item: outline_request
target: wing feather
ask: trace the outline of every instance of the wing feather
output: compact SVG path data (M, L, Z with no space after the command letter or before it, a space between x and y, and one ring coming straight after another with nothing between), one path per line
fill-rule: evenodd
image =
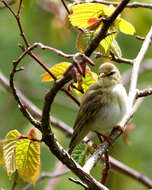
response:
M73 133L69 148L71 153L73 149L85 136L89 131L89 129L86 129L86 125L89 120L93 118L100 109L101 107L101 100L102 96L101 85L100 87L98 83L92 84L84 95L81 103L79 112L74 125L74 133Z

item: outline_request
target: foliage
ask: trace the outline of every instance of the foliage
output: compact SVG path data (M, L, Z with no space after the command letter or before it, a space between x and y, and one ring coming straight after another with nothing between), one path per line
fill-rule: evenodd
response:
M92 39L99 31L103 25L104 21L104 19L111 15L115 9L113 6L108 6L100 4L94 3L83 3L85 4L81 4L75 5L71 7L72 11L71 15L69 15L69 18L72 25L81 29L84 31L80 33L77 39L77 47L79 51L83 52ZM97 51L98 51L107 55L109 55L111 50L112 50L117 54L115 55L121 56L120 49L120 47L118 51L118 44L115 39L120 30L122 32L129 35L133 35L135 33L135 29L134 26L122 18L119 15L114 22L109 28L107 37L101 41L97 49Z
M5 138L1 144L1 149L0 160L1 160L0 164L4 164L6 168L8 175L9 176L10 176L17 170L21 178L26 181L30 182L35 183L40 171L40 144L38 139L34 136L33 135L33 129L32 129L29 134L28 136L22 136L17 130L13 130L8 133ZM3 162L1 161L4 160Z
M12 175L16 169L24 180L34 183L38 174L40 168L39 151L39 141L32 141L33 137L27 136L23 136L17 131L10 131L4 140L0 142L0 164L5 165L8 175ZM138 128L134 134L134 139L132 136L133 145L130 149L130 147L121 148L121 143L117 146L117 150L113 149L113 154L121 160L121 159L133 167L140 170L144 169L148 173L151 166L151 160L148 158L152 155L147 146L142 151L140 146L144 146L145 143L150 144L148 136L150 133L150 128L146 131L145 121L151 123L150 118L151 111L148 105L151 103L151 98L144 104L148 107L142 107L144 111L139 110L134 121L138 124ZM30 4L31 9L25 9L31 1L23 1L25 6L23 9L23 20L26 33L33 38L32 41L41 41L52 45L52 40L57 41L57 32L54 39L54 33L51 33L51 29L55 26L50 26L53 16L45 13L41 8L37 7L35 2L32 8ZM16 32L18 29L12 20L12 17L9 17L8 10L1 11L0 19L2 27L0 33L1 45L0 43L1 50L0 54L1 60L1 70L7 75L10 71L11 63L10 62L20 55L20 51L16 51L16 44L20 41L16 37ZM101 18L106 18L108 14L108 6L101 7L98 3L94 10L91 9L92 15L85 20L85 27L75 25L74 27L80 28L84 31L77 36L77 49L83 53L89 43L103 25L100 17L96 16L98 10L103 14ZM0 103L1 107L1 138L8 131L12 129L12 125L21 130L27 130L27 125L24 120L14 108L15 104L12 104L9 95L2 90L0 95L1 101ZM41 95L45 92L43 84L40 84L37 76L42 72L40 69L33 69L33 64L29 64L28 69L25 69L24 79L19 80L20 86L33 101L39 105L42 105ZM109 35L105 42L103 40L96 51L109 55L111 50L114 51L117 56L121 57L121 51L116 39L119 31L132 35L135 31L131 24L120 17L119 18L119 22L114 23L115 25L109 31ZM138 28L142 36L147 32L147 28L145 26L149 27L150 20L146 17L146 13L140 12L135 14L129 10L126 15L137 27L138 24ZM76 113L75 109L70 107L72 105L64 105L57 97L54 108L55 112L53 114L57 117L63 118L63 120L71 125L74 118L69 118L69 113ZM123 53L128 57L135 56L140 44L134 40L134 44L130 47L131 37L126 40L120 36L119 41ZM82 76L80 82L73 84L81 90L85 91L91 83L93 83L96 79L97 74L91 71L87 72L85 77ZM50 171L55 165L53 158L46 160L46 154L44 150L42 157L45 164L42 165L42 170ZM134 187L134 189L143 189L128 179L123 179L122 175L117 177L123 180L124 184L122 188L126 189ZM73 52L74 36L71 41L69 33L68 34L69 39L64 42L60 41L61 48L69 49ZM49 62L56 62L60 63L64 61L51 54L51 56L45 53L40 57ZM68 68L64 62L63 67L65 67L61 73L57 70L57 78L62 78L64 71ZM24 171L23 162L19 159L22 153L28 167ZM145 81L150 81L150 73L148 78L144 75L141 79L142 86ZM32 176L28 176L29 172L29 165L33 168ZM17 168L16 163L17 162L16 153L18 153L19 168ZM120 189L121 184L119 184L121 180L119 180L115 189ZM32 86L32 90L27 89L26 86L28 83ZM141 145L139 146L143 137L143 135L147 137ZM83 164L85 159L79 153L80 157L78 160L82 160ZM134 149L136 153L134 159L131 154ZM132 18L136 18L136 20L141 21L136 24ZM116 184L111 179L111 185L116 186ZM82 11L81 19L86 17ZM13 31L8 36L6 31L11 31ZM141 164L140 158L146 159ZM80 95L82 95L80 91L74 90ZM128 66L123 66L123 67L120 66L122 70ZM5 183L10 183L7 178ZM110 33L116 31L116 33L110 35ZM66 110L62 114L60 110ZM74 6L70 8L74 11ZM70 21L74 12L70 16ZM56 42L54 46L59 46ZM49 77L48 81L53 81ZM2 103L7 101L7 105ZM29 62L26 58L25 63ZM59 25L57 21L55 25ZM28 74L27 70L31 70ZM29 161L33 161L30 165ZM61 33L63 31L60 27ZM89 76L93 74L95 76ZM60 134L58 134L58 135L60 139ZM28 149L30 153L28 155ZM26 156L29 159L25 159ZM21 148L23 145L24 149ZM147 56L152 56L148 54Z
M80 80L77 81L77 83L73 83L73 86L77 88L75 89L74 87L73 89L78 95L82 96L82 95L81 91L82 92L84 93L91 84L96 82L97 80L97 74L91 71L88 65L86 69L86 74L84 78L82 75L80 79L80 74L79 76ZM57 64L56 64L52 67L49 69L54 76L58 79L63 77L64 75L64 74L70 65L72 65L72 63L66 62L62 62ZM48 74L50 73L44 73L42 76L42 81L45 82L49 82L53 81L53 78Z

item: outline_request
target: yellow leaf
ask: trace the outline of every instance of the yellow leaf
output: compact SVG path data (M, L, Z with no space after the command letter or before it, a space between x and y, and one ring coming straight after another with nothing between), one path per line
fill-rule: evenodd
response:
M103 8L106 6L101 4L95 3L82 3L84 4L79 4L72 7L72 14L69 15L69 18L71 23L74 27L83 28L85 29L91 25L88 22L89 19L92 18L97 18L101 17L101 16L103 13Z
M119 27L120 31L124 33L129 35L133 35L135 33L135 29L133 25L125 20L121 18L119 23Z
M16 130L13 130L9 132L6 137L3 143L3 155L5 163L6 168L7 170L8 176L11 176L16 170L16 154L15 156L16 143L18 139L17 138L22 135Z
M3 151L3 141L0 141L0 165L4 164Z
M22 179L28 182L32 182L33 184L35 183L38 176L39 176L40 168L40 143L36 141L34 141L27 139L21 139L17 141L16 146L16 161L17 169L19 174Z
M115 6L114 8L111 4L110 6L105 6L103 9L103 13L104 11L105 16L109 16L114 12L115 8ZM117 17L117 20L120 16L120 15Z
M67 62L62 62L57 64L56 64L52 67L50 69L51 73L58 79L62 77L63 77L63 75L66 70L71 64L72 63ZM48 74L50 73L44 73L42 76L42 81L45 82L49 82L55 80Z
M105 52L105 54L106 54L108 50L109 50L116 35L114 34L110 34L112 35L109 35L104 39L100 42L100 45L104 48Z
M84 78L83 76L82 79L81 83L74 83L74 87L75 85L78 89L80 88L84 91L82 92L86 92L86 91L90 85L96 82L97 81L97 77L98 77L96 73L92 72L91 71L89 67L87 66L86 70L86 74ZM73 90L80 96L84 95L79 91L80 90L75 89Z

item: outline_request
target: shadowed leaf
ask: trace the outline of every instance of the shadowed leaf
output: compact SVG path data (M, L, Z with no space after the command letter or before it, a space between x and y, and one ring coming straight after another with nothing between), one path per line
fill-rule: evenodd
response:
M87 158L90 152L89 149L88 145L80 144L77 146L76 147L72 153L72 155L73 159L77 162L82 166L84 165Z

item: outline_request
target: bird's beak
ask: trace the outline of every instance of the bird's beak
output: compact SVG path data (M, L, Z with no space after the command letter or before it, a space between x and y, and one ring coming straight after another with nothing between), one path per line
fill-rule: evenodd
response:
M106 76L105 73L100 73L98 77L99 78L104 78Z

